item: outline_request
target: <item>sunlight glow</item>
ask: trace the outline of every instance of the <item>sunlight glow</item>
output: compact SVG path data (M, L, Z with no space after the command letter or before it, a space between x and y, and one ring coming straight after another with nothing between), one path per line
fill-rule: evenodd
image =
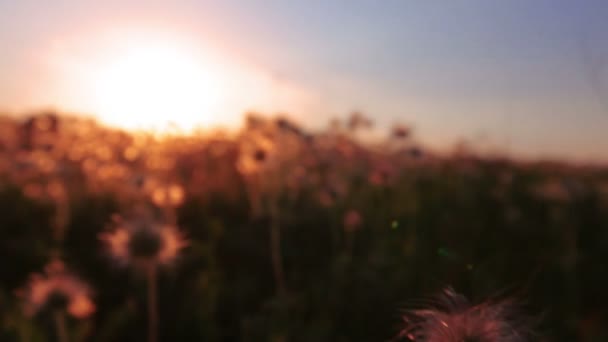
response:
M150 43L142 43L136 42L101 63L90 76L92 99L92 107L105 122L128 128L157 128L169 125L175 125L183 129L190 129L197 125L214 124L214 113L219 110L222 102L226 100L227 92L225 78L230 76L218 74L219 67L197 54L182 47L160 42Z
M313 92L278 76L266 67L247 60L237 52L202 35L163 28L117 26L109 30L104 29L84 31L72 36L62 37L51 43L44 55L46 75L45 79L32 95L30 102L92 117L107 125L132 130L186 133L236 127L241 124L243 112L253 111L265 113L286 112L293 114L312 112L318 97Z

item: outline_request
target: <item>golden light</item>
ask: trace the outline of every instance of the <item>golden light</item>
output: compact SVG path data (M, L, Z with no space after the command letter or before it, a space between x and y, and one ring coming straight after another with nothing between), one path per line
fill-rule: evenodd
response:
M187 48L164 42L155 42L149 43L135 42L124 49L120 49L104 60L91 72L89 78L92 107L105 122L128 128L162 128L168 125L175 125L183 129L190 129L195 126L212 124L227 96L226 79L230 75L222 75L218 73L221 68L194 51L189 52Z
M162 28L133 28L118 26L111 30L82 32L72 37L64 37L51 44L44 56L48 71L47 79L39 84L30 101L74 113L90 114L103 123L122 128L162 131L176 127L184 134L195 129L235 128L242 123L242 114L250 110L265 113L282 112L314 112L308 109L316 100L308 91L286 80L279 79L265 68L242 59L238 53L231 53L196 34Z

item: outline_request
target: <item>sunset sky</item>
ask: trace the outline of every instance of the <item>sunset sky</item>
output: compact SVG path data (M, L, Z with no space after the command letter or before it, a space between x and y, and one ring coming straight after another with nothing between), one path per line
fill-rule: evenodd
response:
M102 119L137 121L126 114L142 110L163 117L165 108L193 113L184 124L196 121L207 125L236 123L243 110L252 109L268 112L290 112L304 125L317 126L357 109L369 115L383 128L400 121L414 125L421 140L439 148L465 138L488 149L499 148L516 154L608 161L608 0L521 0L413 1L401 0L367 1L277 1L64 1L0 0L0 109L17 112L49 106L96 114ZM146 84L147 76L160 82L144 92L131 93Z

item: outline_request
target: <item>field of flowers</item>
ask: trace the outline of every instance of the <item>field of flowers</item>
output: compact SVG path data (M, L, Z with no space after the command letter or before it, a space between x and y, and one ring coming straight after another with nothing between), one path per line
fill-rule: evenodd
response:
M370 128L371 122L357 114L322 131L307 132L284 117L268 118L250 113L237 133L173 134L129 133L80 118L44 113L25 118L0 117L0 341L58 342L101 341L371 341L406 340L419 335L407 333L407 308L435 304L419 300L452 288L482 306L491 298L515 300L520 304L507 315L492 314L490 319L507 319L534 333L533 341L608 341L608 184L608 169L546 162L520 162L504 158L482 158L464 150L439 156L418 145L407 126L396 126L381 142L362 144L356 135ZM448 300L464 300L454 293Z

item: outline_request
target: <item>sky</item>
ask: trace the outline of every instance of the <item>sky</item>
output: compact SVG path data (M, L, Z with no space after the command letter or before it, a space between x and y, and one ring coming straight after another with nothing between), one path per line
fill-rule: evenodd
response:
M586 161L608 161L608 84L608 2L601 0L468 0L422 1L394 0L374 1L350 0L320 1L257 0L191 1L66 1L0 0L0 109L19 112L47 106L92 112L78 100L85 97L78 78L72 78L64 65L76 65L79 57L90 58L103 47L104 34L111 31L116 37L140 30L151 37L169 31L173 37L187 37L187 42L217 53L227 73L237 70L242 75L222 84L226 90L222 102L235 118L247 108L272 112L289 112L305 125L318 126L356 110L367 114L381 129L396 123L411 124L421 141L438 148L450 146L463 139L486 150L497 150L528 157L565 158Z

